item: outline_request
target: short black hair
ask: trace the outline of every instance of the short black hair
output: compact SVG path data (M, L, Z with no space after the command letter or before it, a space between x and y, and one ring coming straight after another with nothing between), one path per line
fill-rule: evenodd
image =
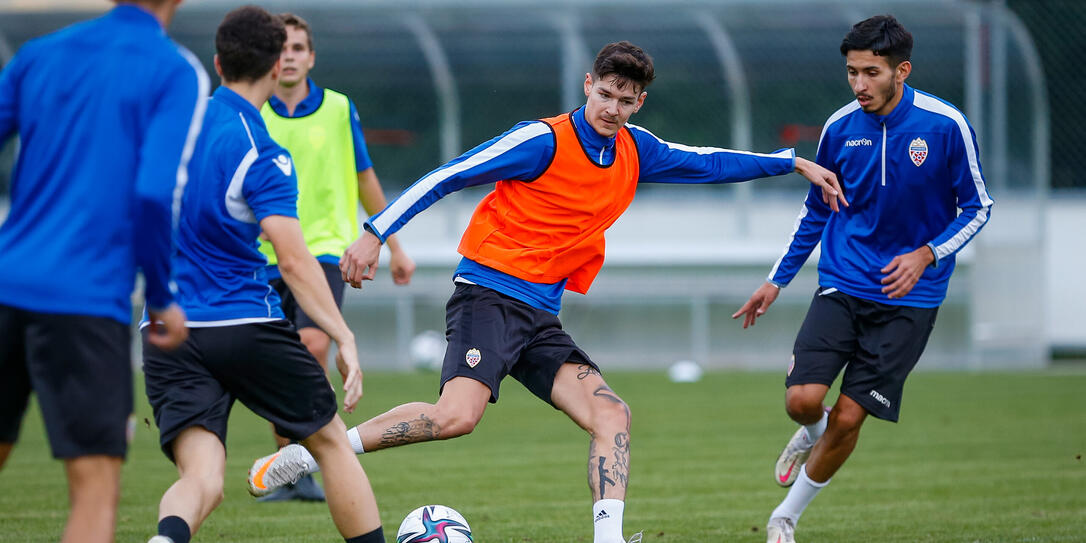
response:
M886 57L890 66L894 68L903 62L910 60L913 43L913 36L893 15L878 15L855 24L844 38L840 47L841 54L846 55L851 50L872 51L875 55Z
M643 90L654 80L655 76L652 58L641 48L627 41L606 44L599 52L594 62L593 72L598 80L613 73L616 77L616 86L621 89L632 82L639 90Z
M223 78L228 82L241 81L255 81L265 76L279 59L286 37L286 30L280 19L260 7L248 5L236 9L228 13L220 24L216 32L215 43Z

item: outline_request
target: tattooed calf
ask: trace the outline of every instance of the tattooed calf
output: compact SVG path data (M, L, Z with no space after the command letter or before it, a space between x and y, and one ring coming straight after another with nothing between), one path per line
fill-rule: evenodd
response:
M383 432L380 442L380 447L383 448L437 439L440 433L440 427L424 414L420 414L416 420L400 422L388 428Z

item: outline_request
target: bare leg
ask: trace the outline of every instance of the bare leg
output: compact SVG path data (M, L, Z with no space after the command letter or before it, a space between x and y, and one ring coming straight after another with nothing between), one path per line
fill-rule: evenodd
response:
M14 444L12 443L8 443L0 442L0 469L2 469L13 448Z
M346 427L338 415L330 423L304 441L304 445L309 449L325 474L324 480L326 488L327 503L334 523L344 538L351 538L371 532L381 526L381 522L375 497L365 472L355 456L346 437Z
M301 341L318 362L326 373L328 370L327 363L331 341L329 336L322 329L315 327L303 327L298 332ZM278 435L272 425L272 429L277 448L281 448L290 443L290 440Z
M824 412L823 402L828 391L829 386L820 384L804 384L790 386L786 392L786 410L789 416L796 422L802 425L809 425L819 421L822 417Z
M112 542L114 537L116 513L120 495L120 479L123 458L101 455L94 455L73 458L65 460L71 506L70 513L62 540L63 543L73 543L77 542L98 543Z
M481 419L490 397L491 391L485 384L467 377L455 377L446 383L437 404L417 402L400 405L357 426L364 447L367 452L413 443L453 438L470 433Z
M223 486L225 467L225 449L216 435L201 427L191 427L182 431L173 443L173 450L180 478L164 493L159 506L159 520L171 516L180 517L188 524L191 534L195 535L202 523L221 502L223 498Z
M328 355L330 348L331 341L329 336L325 332L319 328L313 327L306 327L299 330L299 336L301 341L325 371L327 373L328 365Z
M867 416L867 411L856 402L843 393L830 413L826 431L815 445L806 465L806 473L811 480L819 483L828 481L844 463L853 451L857 443L860 429Z
M594 502L606 498L624 500L628 483L630 455L630 408L607 385L600 374L590 366L568 363L561 367L556 376L552 392L552 402L591 436L588 464L588 482Z

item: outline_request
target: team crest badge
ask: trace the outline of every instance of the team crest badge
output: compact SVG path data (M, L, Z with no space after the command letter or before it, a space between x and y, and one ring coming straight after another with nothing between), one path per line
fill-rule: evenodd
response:
M928 147L926 141L921 138L916 138L910 143L908 151L909 151L909 156L913 163L918 167L922 165L926 159L928 154Z
M471 348L466 352L465 359L469 367L473 368L480 363L481 359L481 352L475 348Z

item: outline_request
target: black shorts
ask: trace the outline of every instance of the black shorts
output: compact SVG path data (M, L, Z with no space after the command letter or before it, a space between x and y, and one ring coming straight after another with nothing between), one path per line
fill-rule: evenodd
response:
M133 410L132 370L129 326L105 317L37 313L0 305L0 442L14 443L18 436L31 391L37 395L53 456L57 458L72 458L91 455L125 457L129 435L129 423Z
M904 382L922 354L935 323L938 308L922 308L886 304L850 296L835 289L818 288L795 343L792 362L786 380L786 387L801 384L820 384L830 386L847 363L840 391L858 403L876 418L897 422L899 416Z
M563 329L557 316L485 287L457 282L454 292L447 304L447 348L442 369L441 386L454 377L462 376L471 378L488 386L491 391L490 403L497 403L500 384L506 375L511 375L535 395L553 406L551 392L557 371L563 364L570 362L589 365L599 372L599 368Z
M307 327L320 328L301 308L285 281L281 278L272 279L269 283L277 292L280 297L282 310L286 318L293 323L296 329L300 330ZM333 295L337 308L341 308L344 295L345 286L340 269L334 264L319 261Z
M332 420L337 410L336 397L322 368L304 346L290 323L284 320L270 322L191 329L188 339L178 350L165 352L144 341L143 349L146 390L160 434L160 444L165 455L173 461L172 442L186 427L201 426L216 434L225 447L229 413L235 399L274 425L278 434L289 439L304 440Z

